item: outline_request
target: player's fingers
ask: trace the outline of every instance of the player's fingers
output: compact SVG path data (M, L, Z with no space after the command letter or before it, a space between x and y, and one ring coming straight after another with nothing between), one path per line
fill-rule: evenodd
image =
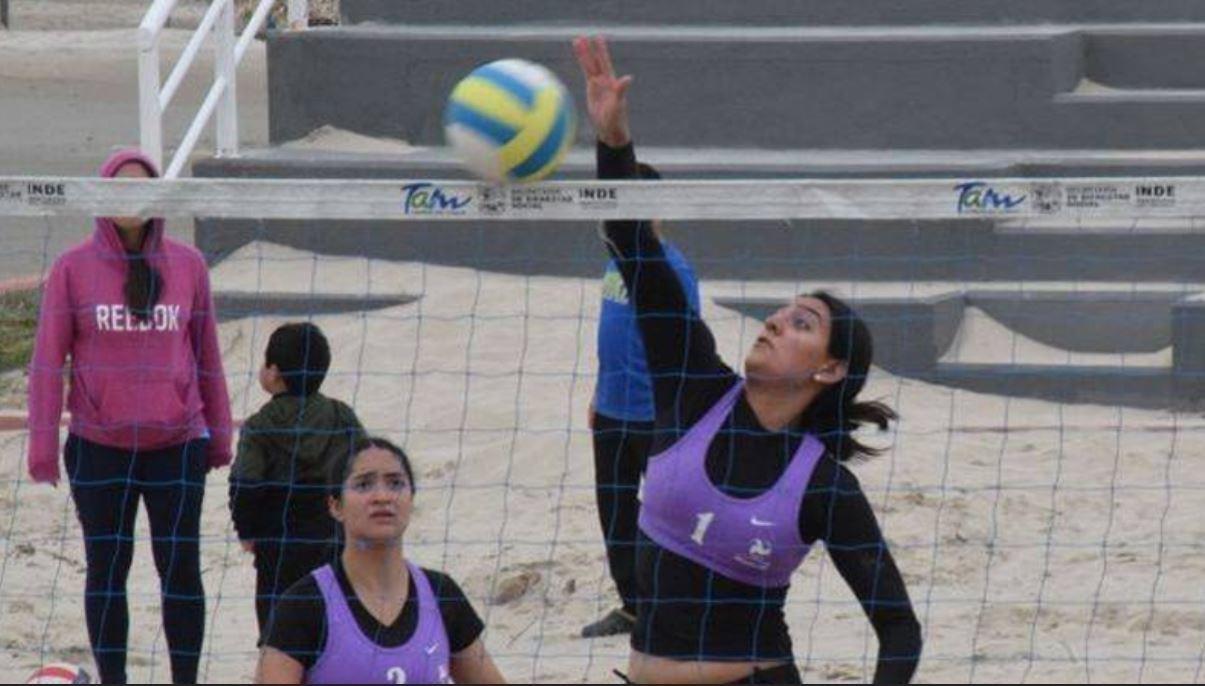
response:
M614 77L615 73L614 69L605 38L601 36L595 36L594 45L600 67L603 74Z
M584 75L588 78L592 77L596 71L589 41L585 37L579 36L573 40L573 49L578 63Z
M630 87L634 77L631 74L618 79L616 86L617 97L622 98L626 96L627 92Z

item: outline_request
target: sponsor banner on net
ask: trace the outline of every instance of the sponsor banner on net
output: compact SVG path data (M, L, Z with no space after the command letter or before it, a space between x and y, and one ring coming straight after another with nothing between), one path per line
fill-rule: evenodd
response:
M0 183L0 203L33 206L59 206L66 205L68 200L68 191L66 182L46 181L45 182L5 183Z
M506 214L508 209L508 196L506 187L495 185L479 185L477 189L478 209L483 215L492 216L498 216Z
M973 215L997 215L1018 214L1027 210L1032 189L1019 184L1007 184L999 185L979 180L959 183L954 186L957 213Z
M460 190L441 186L431 182L414 182L406 184L401 187L403 199L403 212L408 215L449 216L461 216L469 214L474 199L473 194Z
M23 185L14 183L0 183L0 202L15 204L23 202L24 198Z
M577 198L580 206L586 209L612 209L619 206L619 189L611 187L583 187L577 189Z
M1030 194L1034 211L1046 215L1058 214L1064 207L1064 188L1059 182L1039 182L1031 185Z
M1136 208L1167 208L1176 206L1177 193L1176 184L1163 182L1149 182L1151 183L1123 184L1097 183L1090 184L1068 185L1065 189L1065 201L1068 208L1080 210L1102 210Z
M1176 203L1176 185L1171 183L1146 183L1136 185L1134 191L1134 202L1137 207L1174 207Z
M619 190L607 186L567 188L482 185L477 188L477 209L482 215L496 216L538 213L549 210L577 209L586 210L600 210L613 209L619 207Z
M1176 206L1178 194L1175 183L1155 181L1149 183L1117 182L1066 183L1055 180L1047 180L1024 185L1017 183L982 181L967 181L955 185L957 213L973 215L1010 215L1024 213L1028 214L1055 215L1066 211L1076 213L1084 212L1103 213L1141 208L1170 208Z
M1070 184L1065 187L1065 203L1068 208L1078 210L1102 210L1123 208L1131 206L1134 195L1133 190L1125 185L1105 183L1094 183L1092 184Z
M576 197L572 189L534 186L530 187L517 186L510 189L510 206L512 210L528 212L575 205Z

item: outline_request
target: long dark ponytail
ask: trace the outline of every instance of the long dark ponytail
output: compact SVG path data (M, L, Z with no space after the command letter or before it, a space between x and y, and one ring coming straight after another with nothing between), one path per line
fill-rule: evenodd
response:
M155 306L160 298L162 289L162 277L150 264L144 251L146 240L152 230L152 224L149 220L143 227L143 245L136 251L126 251L127 272L123 290L126 304L134 316L144 321L150 320Z
M883 431L899 416L892 408L879 401L858 402L856 398L864 386L873 356L873 341L868 327L855 311L842 300L824 291L809 294L827 304L830 312L831 322L828 352L831 357L846 362L847 373L844 379L831 386L818 396L805 413L803 419L804 425L817 433L831 454L840 461L861 460L880 454L882 450L868 446L856 440L852 434L864 425L874 424Z

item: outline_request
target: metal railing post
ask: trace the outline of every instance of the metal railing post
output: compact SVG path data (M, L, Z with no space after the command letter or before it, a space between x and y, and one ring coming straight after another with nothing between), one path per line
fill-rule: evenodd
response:
M239 150L238 116L237 99L237 66L235 52L236 42L234 0L220 0L225 4L214 27L215 35L215 82L225 78L225 87L216 111L216 149L218 156L237 155Z
M259 29L263 26L277 0L260 0L241 36L236 33L234 0L212 0L210 6L165 83L160 85L160 34L178 0L154 0L139 28L139 93L141 145L144 151L161 168L165 179L174 179L182 172L211 117L215 117L216 155L221 156L238 155L239 149L237 90L237 68ZM163 144L163 113L171 102L206 37L210 32L214 36L215 50L214 82L169 163L165 164ZM296 3L304 13L308 7L306 0L289 0L291 10Z
M160 105L160 63L158 32L143 25L139 30L138 48L139 52L139 87L140 145L142 152L150 158L161 171L163 169L162 112Z

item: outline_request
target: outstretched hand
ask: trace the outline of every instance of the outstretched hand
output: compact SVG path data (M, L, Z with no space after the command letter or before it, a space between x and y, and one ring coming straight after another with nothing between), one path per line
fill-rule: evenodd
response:
M634 78L630 75L616 77L606 42L600 35L592 38L578 37L573 42L573 49L586 81L587 110L592 124L599 139L608 146L615 148L626 146L631 141L626 94Z

